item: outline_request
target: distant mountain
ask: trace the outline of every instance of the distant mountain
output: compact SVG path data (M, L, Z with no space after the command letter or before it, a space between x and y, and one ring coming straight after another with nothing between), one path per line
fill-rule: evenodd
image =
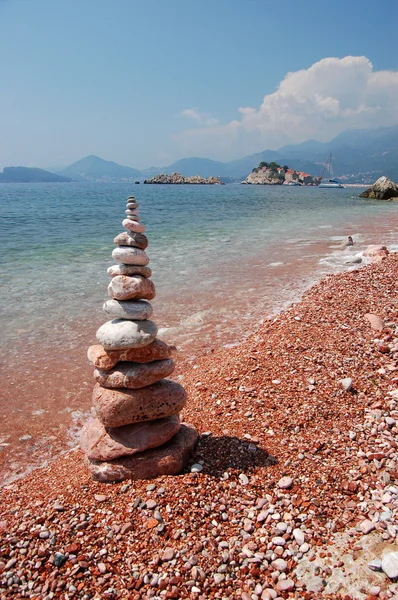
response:
M74 181L130 181L144 177L142 173L134 168L123 166L111 161L107 161L94 155L90 155L74 163L61 171L60 175L71 177Z
M0 182L15 183L45 182L70 182L72 178L58 175L39 168L17 167L5 167L0 175Z
M332 153L332 162L334 175L346 181L373 181L381 175L385 175L391 179L398 180L398 125L386 127L376 129L352 130L341 133L329 142L325 143L310 141L297 145L285 146L278 151L289 157L309 160L319 165L325 162L328 155Z
M186 158L178 160L168 167L165 167L163 172L168 173L178 172L185 177L191 177L197 175L204 177L227 175L230 175L227 165L227 163L224 163L205 158L192 157L194 158Z
M178 172L185 177L200 176L206 178L213 176L219 177L226 181L244 180L261 161L270 162L274 161L281 165L287 165L294 170L308 173L313 176L318 176L322 173L323 165L331 152L333 156L333 175L347 182L360 182L371 183L383 174L393 180L398 181L398 125L378 129L352 130L342 133L327 143L311 140L295 145L287 145L277 150L266 150L233 161L223 162L197 157L181 159L168 166L160 167L151 167L142 171L133 168L122 166L110 161L106 161L96 156L89 156L62 170L59 174L80 181L133 181L139 179L150 178L159 174Z

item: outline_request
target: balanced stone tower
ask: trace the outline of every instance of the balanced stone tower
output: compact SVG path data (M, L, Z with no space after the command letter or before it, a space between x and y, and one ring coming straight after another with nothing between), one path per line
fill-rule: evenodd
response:
M119 264L107 269L111 279L108 289L110 297L103 306L104 313L111 319L99 328L96 335L99 345L91 346L88 351L88 359L95 368L94 375L96 382L93 393L93 405L96 418L85 425L81 433L80 446L85 453L89 471L93 479L103 482L114 482L126 479L148 479L163 475L173 475L182 471L197 440L198 434L192 426L181 423L179 414L186 403L186 393L183 387L174 381L166 379L174 370L174 363L171 357L173 348L156 338L157 326L151 319L152 307L149 301L155 297L155 288L150 276L149 259L145 251L148 244L144 226L140 221L137 202L131 195L127 201L126 217L122 224L127 231L119 234L114 240L116 246L111 255Z

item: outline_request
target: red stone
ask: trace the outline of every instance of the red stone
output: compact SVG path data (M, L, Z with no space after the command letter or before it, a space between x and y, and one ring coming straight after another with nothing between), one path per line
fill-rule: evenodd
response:
M111 462L105 462L93 461L86 459L90 474L94 480L102 482L115 482L127 479L137 480L142 479L151 479L163 475L175 475L182 472L196 443L198 436L198 432L192 426L185 424L173 438L161 447L149 450L132 456L119 458Z

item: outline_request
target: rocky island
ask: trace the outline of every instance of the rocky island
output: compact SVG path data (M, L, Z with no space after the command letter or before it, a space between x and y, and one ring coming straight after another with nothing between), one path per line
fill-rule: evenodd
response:
M261 185L319 185L320 180L318 177L314 177L307 173L293 170L286 165L282 166L274 162L267 163L263 161L242 181L242 184Z
M179 173L175 172L170 175L166 174L160 174L155 176L150 179L143 180L145 184L192 184L221 185L225 185L218 177L212 176L207 178L203 178L198 175L193 176L189 177L185 177Z
M385 200L398 200L398 185L385 176L382 176L370 187L360 194L360 197L365 198Z

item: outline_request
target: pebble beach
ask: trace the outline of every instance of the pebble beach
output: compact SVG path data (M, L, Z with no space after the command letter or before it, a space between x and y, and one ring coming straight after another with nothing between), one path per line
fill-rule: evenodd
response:
M201 356L177 363L176 378L188 393L189 401L181 417L199 430L199 440L183 475L109 485L92 482L84 465L83 453L75 448L58 457L48 465L1 489L0 518L0 598L66 599L231 598L250 600L285 598L377 599L398 598L397 512L398 508L398 307L396 297L398 257L392 253L382 261L342 274L330 275L309 290L299 302L264 323L241 343L231 348L210 348Z

